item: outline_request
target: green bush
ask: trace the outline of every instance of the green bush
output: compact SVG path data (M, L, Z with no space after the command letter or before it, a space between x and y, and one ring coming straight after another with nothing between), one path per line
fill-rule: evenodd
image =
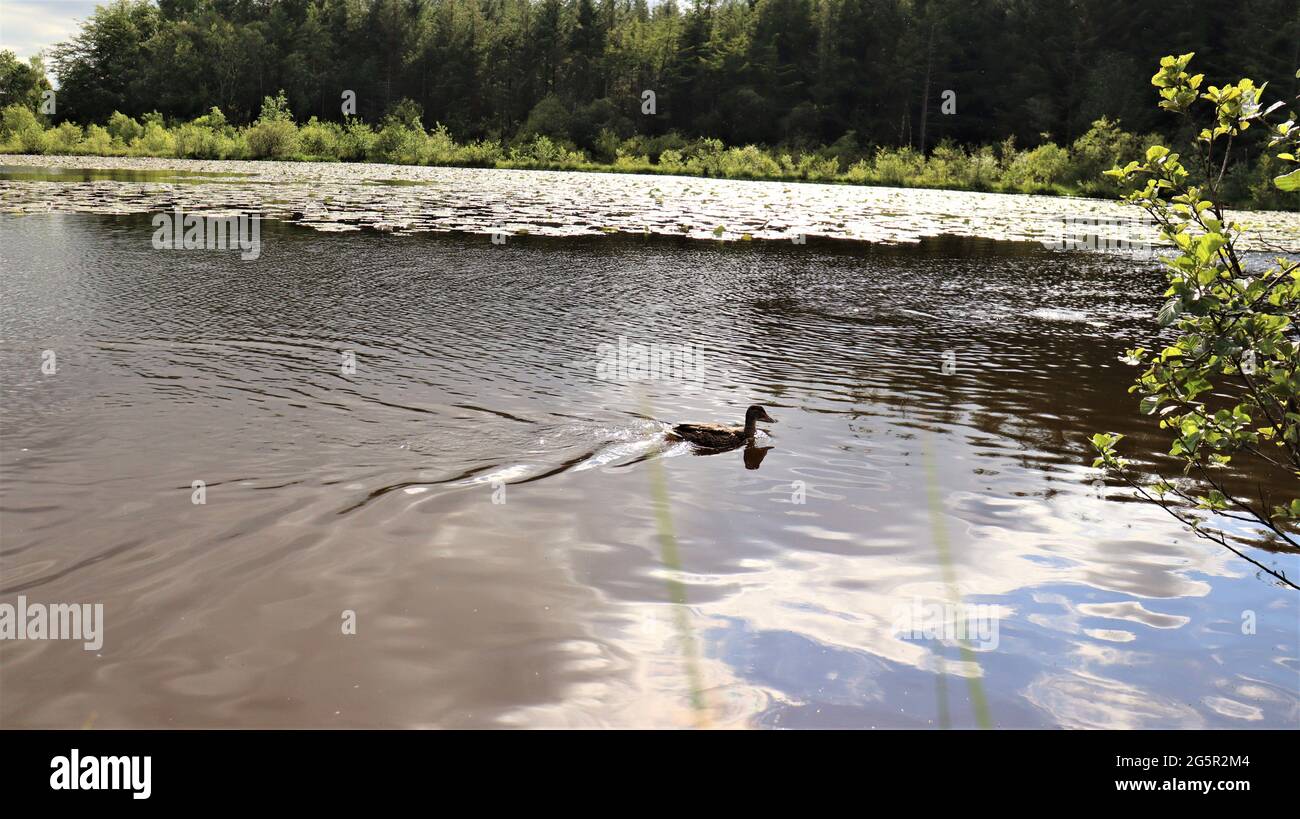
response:
M1159 141L1159 137L1133 135L1103 116L1067 148L1048 142L1028 151L1018 151L1011 137L996 146L966 147L944 140L927 156L912 148L863 146L851 131L828 147L801 145L728 147L717 138L686 139L679 133L619 135L628 126L609 100L599 100L570 115L556 96L538 102L508 149L496 138L460 143L441 122L424 131L420 106L406 98L395 104L378 131L353 116L341 124L311 119L300 127L294 123L284 92L264 99L258 119L251 126L233 127L216 106L189 123L165 127L161 113L149 112L140 122L115 110L105 127L91 125L85 133L73 122L47 129L31 109L15 104L0 111L0 152L119 154L216 159L242 158L336 160L455 166L612 170L639 173L666 173L742 179L780 179L975 190L1089 194L1109 193L1116 184L1099 176L1099 170ZM1220 193L1222 200L1264 208L1297 209L1297 193L1280 191L1270 182L1280 171L1279 160L1255 151L1256 160L1227 166ZM581 131L591 144L587 154L563 135ZM799 117L810 118L817 112L807 107Z
M378 161L400 164L419 164L422 156L425 152L425 135L422 129L409 126L395 119L390 119L386 125L380 130L371 149L371 158Z
M500 143L495 140L491 141L481 141L460 147L460 164L472 166L487 167L495 165L503 160L504 152Z
M826 155L837 159L839 167L849 168L865 157L855 131L849 130L824 151Z
M541 136L547 137L554 141L567 141L570 137L571 118L567 108L556 96L551 95L544 98L533 107L520 131L520 139L528 140Z
M134 153L147 156L173 156L175 151L175 140L172 134L155 120L149 120L145 126L142 134L134 140L131 146Z
M860 159L849 167L844 174L844 179L847 181L860 184L876 181L873 168L872 163L864 159Z
M530 143L512 148L509 155L510 163L521 167L578 169L587 166L586 157L580 152L571 150L566 146L545 136L536 136Z
M134 119L115 110L107 123L107 130L113 140L123 146L129 146L137 139L143 135L143 126Z
M15 103L4 107L0 114L0 137L7 138L32 127L40 127L36 117L30 109L20 104Z
M341 145L343 138L342 128L335 123L321 123L314 115L308 122L298 129L299 149L306 157L316 159L338 159L341 155Z
M284 92L280 91L276 97L265 96L257 122L244 134L250 157L261 159L281 159L290 158L296 155L299 147L298 130L293 121Z
M591 151L603 161L610 161L616 154L616 148L619 134L628 134L632 129L632 123L610 99L601 98L579 107L570 118L568 132L572 139L579 145Z
M114 151L114 147L112 137L106 129L98 125L90 125L80 147L80 153L95 155L111 155Z
M207 128L218 134L224 134L229 130L229 126L225 116L218 107L212 106L208 113L195 119L192 124L199 127Z
M65 122L54 128L48 129L46 133L47 152L62 154L71 154L76 152L82 140L83 134L82 129L74 123Z
M871 176L879 184L901 186L920 176L925 163L924 156L909 146L895 149L878 148L872 163Z
M969 154L966 169L965 184L970 188L976 190L988 190L994 188L1001 176L1001 171L994 150L991 146L983 146Z
M707 138L698 141L690 146L686 166L689 173L706 176L723 176L723 155L726 149L720 139Z
M280 90L275 97L265 96L263 101L257 122L292 122L293 118L284 91Z
M674 172L684 169L684 157L680 151L673 149L669 149L662 152L659 157L658 164L663 170Z
M424 148L424 163L434 165L451 165L458 164L462 156L462 150L456 143L445 126L440 123L435 123L434 129L428 133Z
M968 173L968 157L964 151L947 140L939 144L927 159L916 181L927 187L942 188L963 187Z
M780 178L793 178L814 181L827 181L837 179L840 174L839 160L835 156L825 157L819 156L815 153L804 153L796 159L788 154L784 154L779 158Z
M175 130L174 137L175 145L174 149L176 156L181 157L203 159L215 159L223 156L220 136L211 129L191 123L180 126Z
M259 121L246 132L245 136L250 156L257 159L280 159L292 157L297 153L299 144L297 129L292 121L281 120Z
M722 174L728 178L769 178L781 176L781 165L760 147L753 145L748 145L741 148L731 148L722 155Z
M616 132L607 128L602 128L591 147L593 157L596 161L604 163L612 163L618 155L620 140Z
M363 160L371 156L376 137L369 125L356 118L348 118L340 134L339 151L339 158L345 160Z
M1103 175L1106 170L1138 157L1141 149L1138 137L1121 129L1117 121L1112 121L1104 116L1092 123L1088 132L1076 139L1071 148L1071 164L1070 181L1078 183L1089 192L1113 196L1119 192L1118 183L1112 178Z
M423 110L421 105L408 98L403 98L390 108L383 120L384 124L394 122L413 130L424 131L423 122Z
M1016 187L1027 190L1050 189L1055 185L1065 183L1070 175L1071 167L1069 152L1052 142L1047 142L1034 149L1017 155L1008 170L1009 181Z
M34 113L23 105L15 103L4 108L0 115L0 136L4 140L7 150L16 150L28 153L43 153L47 146L46 134Z

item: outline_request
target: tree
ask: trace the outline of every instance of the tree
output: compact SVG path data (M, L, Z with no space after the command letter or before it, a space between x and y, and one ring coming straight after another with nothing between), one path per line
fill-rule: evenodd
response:
M1204 86L1204 76L1187 72L1193 54L1165 57L1151 83L1159 89L1160 107L1184 117L1194 128L1194 153L1187 162L1163 145L1149 147L1144 160L1108 171L1126 187L1125 200L1145 209L1175 252L1163 259L1169 284L1157 321L1173 332L1173 340L1157 352L1138 348L1126 353L1127 362L1146 367L1130 390L1141 396L1140 411L1156 418L1173 439L1169 454L1182 462L1182 474L1145 482L1131 475L1128 461L1116 452L1120 434L1096 434L1091 441L1099 454L1093 465L1106 468L1203 537L1219 543L1294 589L1300 587L1281 572L1259 563L1237 548L1249 535L1241 526L1266 532L1280 548L1300 549L1295 530L1300 518L1300 348L1300 263L1281 258L1264 270L1246 263L1239 248L1244 229L1224 214L1218 196L1233 145L1284 103L1263 108L1263 88L1246 79L1222 87ZM1294 115L1273 127L1270 147L1282 149L1279 159L1295 164L1300 134ZM1300 168L1273 180L1283 190L1300 190ZM1280 498L1269 487L1285 486Z
M144 78L147 68L153 64L145 46L163 23L159 10L149 2L118 0L112 4L97 7L93 16L84 22L81 31L70 40L52 48L52 61L60 81L60 114L82 122L102 122L116 109L135 116L158 107Z
M442 121L459 137L511 139L540 100L552 95L579 120L602 120L581 114L603 99L641 135L704 137L808 149L854 132L863 151L889 145L990 144L1011 136L1032 149L1047 132L1057 144L1071 144L1103 116L1138 134L1154 130L1159 114L1137 98L1155 20L1170 48L1200 48L1207 76L1220 78L1238 59L1250 75L1277 76L1300 59L1300 20L1293 0L1191 1L1195 12L1170 16L1162 0L726 0L226 0L112 0L96 10L73 38L52 50L51 67L60 80L58 114L80 123L103 123L115 109L135 118L156 109L171 121L192 119L216 105L238 126L256 120L263 97L282 89L300 116L342 122L341 93L354 91L358 117L375 124L392 104L406 97L421 104L428 125ZM641 94L648 89L657 93L657 114L640 114ZM958 94L955 115L940 108L946 89ZM1259 183L1229 174L1238 195Z
M52 87L46 77L42 60L39 56L35 56L25 63L18 60L14 52L7 50L0 50L0 105L19 104L35 112L40 108L43 92Z

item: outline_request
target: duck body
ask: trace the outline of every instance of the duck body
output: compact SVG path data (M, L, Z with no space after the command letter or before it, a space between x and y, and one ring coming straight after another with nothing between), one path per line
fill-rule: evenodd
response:
M673 436L706 448L714 449L734 447L742 444L753 435L746 434L745 428L741 426L718 424L697 424L689 423L676 425L671 432Z
M747 411L744 425L689 423L680 424L673 427L669 437L687 441L706 449L729 449L738 447L752 440L757 430L757 421L774 422L761 406L753 405Z

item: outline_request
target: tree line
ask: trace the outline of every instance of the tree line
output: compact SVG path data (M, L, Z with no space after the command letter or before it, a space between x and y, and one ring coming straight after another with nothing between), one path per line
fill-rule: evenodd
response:
M23 63L0 51L0 153L48 153L230 159L361 160L413 164L618 171L1108 196L1118 191L1102 172L1182 133L1149 105L1149 53L1194 43L1211 84L1220 72L1274 79L1267 98L1296 96L1300 33L1296 0L1244 0L1236 5L1140 0L695 0L689 7L636 0L120 0L98 8L78 34L47 55L59 86L53 111L42 58ZM1242 133L1220 189L1225 202L1259 208L1300 209L1300 195L1272 185L1281 160L1264 150L1267 135L1259 129Z
M357 0L120 0L98 8L72 39L53 48L48 60L59 81L58 115L82 123L105 122L115 110L136 118L155 110L170 119L189 120L218 107L233 124L256 119L264 99L282 90L298 119L342 120L341 93L355 92L357 116L376 123L404 100L414 101L426 128L441 122L460 139L510 139L526 128L592 151L603 129L620 136L666 134L717 138L729 145L828 145L847 136L860 146L910 146L924 152L946 139L964 144L1071 142L1104 115L1135 132L1155 131L1162 123L1149 104L1150 66L1165 52L1196 51L1205 74L1272 80L1293 94L1300 49L1300 8L1294 0L799 0L662 0ZM654 92L654 114L643 113L645 91ZM949 114L940 110L949 90Z

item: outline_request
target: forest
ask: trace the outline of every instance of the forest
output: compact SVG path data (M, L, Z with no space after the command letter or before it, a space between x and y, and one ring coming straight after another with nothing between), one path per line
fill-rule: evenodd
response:
M665 154L678 171L773 178L842 178L856 165L862 181L1021 189L1085 189L1119 156L1079 157L1075 145L1108 140L1137 149L1158 140L1171 121L1150 104L1150 67L1162 54L1194 50L1209 82L1248 75L1288 100L1300 92L1300 8L1294 0L1244 0L1237 2L1130 0L696 0L689 4L638 0L119 0L99 8L74 38L51 49L44 64L0 59L0 88L35 110L47 68L57 77L57 110L47 123L108 124L115 114L143 125L213 127L213 138L277 112L292 122L321 124L320 138L303 143L296 133L262 153L245 140L191 149L186 155L359 159L439 163L425 129L440 132L445 164L620 165L626 170L653 170ZM1257 144L1242 145L1228 198L1277 208ZM348 125L394 123L420 130L416 145L383 146L356 133L349 149ZM174 129L160 144L151 154L176 153ZM926 166L941 148L948 168L927 173ZM61 150L57 134L28 149ZM26 123L9 121L0 136L11 139ZM749 159L733 154L753 145Z

